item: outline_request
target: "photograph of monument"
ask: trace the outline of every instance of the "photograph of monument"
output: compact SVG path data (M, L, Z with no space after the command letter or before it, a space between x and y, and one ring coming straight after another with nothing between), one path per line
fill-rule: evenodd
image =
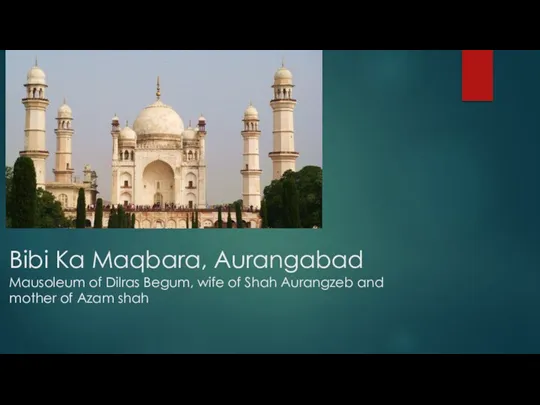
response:
M97 58L121 61L127 51L36 51L39 56L25 73L10 67L10 60L17 53L17 66L21 64L21 51L7 52L6 82L19 88L19 99L6 95L7 110L21 109L25 116L16 123L14 114L6 114L6 173L7 213L6 226L16 228L123 228L166 229L221 228L321 228L322 224L322 61L321 51L287 51L287 62L310 70L310 80L302 84L319 93L317 101L309 92L311 103L307 102L301 117L305 123L296 116L297 104L302 105L292 68L282 58L275 61L273 76L268 77L254 68L242 72L242 61L266 53L272 61L278 51L165 51L166 68L160 68L159 62L148 64L153 72L167 71L182 75L182 62L189 55L195 61L206 58L214 62L210 67L195 69L185 81L197 95L186 94L185 89L165 85L174 80L159 74L134 75L115 69L89 67L85 72L76 58L93 54ZM133 82L153 82L153 94L131 96L148 101L135 111L122 107L122 93L131 94ZM172 104L176 92L201 109L208 112L186 122ZM101 106L78 111L77 106L91 105L90 94L93 86L109 92L101 95L114 109L107 118ZM238 71L234 79L215 84L225 64ZM150 59L156 51L130 51L141 59ZM298 162L304 145L313 161ZM91 120L91 132L81 133L84 120ZM234 115L225 111L242 102L244 106ZM70 80L82 80L79 86L69 87L61 79ZM63 71L48 70L43 59L55 66L61 66ZM54 76L62 88L60 95L49 79ZM252 83L246 87L237 81L246 76ZM252 101L266 98L266 105L257 105ZM53 57L63 58L63 63L53 63ZM297 126L310 133L297 133ZM179 66L171 68L177 58ZM76 172L82 168L82 179ZM108 85L101 87L100 79ZM59 107L51 108L59 100ZM106 121L107 133L103 130Z

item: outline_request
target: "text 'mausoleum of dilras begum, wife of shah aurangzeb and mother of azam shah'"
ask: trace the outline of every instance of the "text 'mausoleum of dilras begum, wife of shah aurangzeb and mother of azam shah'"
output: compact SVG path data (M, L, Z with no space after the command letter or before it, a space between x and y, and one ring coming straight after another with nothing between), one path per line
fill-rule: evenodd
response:
M207 182L205 148L207 133L207 120L201 114L196 125L185 128L182 118L169 106L162 102L160 83L158 77L155 101L143 109L130 127L128 121L123 128L117 115L113 116L111 124L112 146L112 193L110 202L106 202L103 218L105 224L108 218L110 205L122 204L136 215L135 228L186 228L188 215L196 208L199 216L199 226L205 228L215 227L217 222L217 208L208 205L206 195ZM31 158L35 165L37 186L51 192L62 205L69 216L74 216L80 187L85 189L88 222L93 225L95 205L98 193L96 173L87 163L84 167L82 182L75 176L72 161L72 142L76 129L71 108L64 102L57 110L55 134L57 138L54 169L54 181L46 181L46 161L49 155L46 145L46 112L48 107L46 75L36 62L27 75L26 94L22 101L26 111L24 149L19 155ZM284 172L290 169L295 170L299 153L295 151L294 138L294 112L296 101L293 96L293 80L291 73L283 64L274 75L273 94L270 104L273 111L273 149L268 155L272 161L273 179L279 179ZM250 103L243 115L243 127L240 132L243 139L243 161L240 172L242 177L243 222L245 228L260 228L262 222L258 211L261 204L261 171L259 163L259 115L255 107Z

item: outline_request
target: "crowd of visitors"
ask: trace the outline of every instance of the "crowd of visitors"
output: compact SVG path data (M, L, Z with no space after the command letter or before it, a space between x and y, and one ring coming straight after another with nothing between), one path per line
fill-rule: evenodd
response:
M123 209L127 212L148 212L152 211L154 212L158 211L169 212L174 211L183 212L190 212L194 210L193 206L185 205L178 205L173 203L169 203L162 205L158 203L153 205L145 205L125 204ZM216 211L220 206L224 211L227 207L227 205L207 205L205 209L198 208L198 211ZM249 212L259 212L259 207L249 206L251 207L244 207L244 211ZM92 204L87 206L86 210L89 212L95 211L96 206ZM103 206L103 211L110 211L114 206L109 204Z

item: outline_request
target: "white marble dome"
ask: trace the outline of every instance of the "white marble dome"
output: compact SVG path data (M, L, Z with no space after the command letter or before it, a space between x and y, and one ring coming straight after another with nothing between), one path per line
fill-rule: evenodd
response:
M166 105L159 100L143 109L133 124L133 130L136 132L137 136L146 135L157 135L180 136L184 131L184 124L181 118L171 107Z
M61 105L58 110L58 118L72 118L72 111L70 107L65 103Z
M27 76L27 84L34 85L46 85L46 76L43 70L37 66L34 66L28 71Z
M127 127L122 128L119 134L119 139L122 140L136 140L137 136L136 132L131 128L129 126L125 126Z
M277 81L292 81L293 77L292 73L286 68L283 66L277 70L274 76L274 80Z
M198 130L194 129L195 128L188 127L183 133L183 139L188 140L196 139Z
M256 108L252 105L250 104L247 108L244 113L244 117L247 118L258 118L258 112Z

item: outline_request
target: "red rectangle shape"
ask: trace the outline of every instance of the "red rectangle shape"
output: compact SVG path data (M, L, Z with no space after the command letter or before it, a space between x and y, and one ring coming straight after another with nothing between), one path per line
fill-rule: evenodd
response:
M462 101L467 102L492 102L494 98L493 83L493 50L462 50Z

